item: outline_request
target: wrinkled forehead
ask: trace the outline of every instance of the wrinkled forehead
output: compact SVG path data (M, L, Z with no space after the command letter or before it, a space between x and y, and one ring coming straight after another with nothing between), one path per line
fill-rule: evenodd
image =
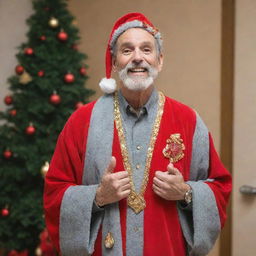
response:
M114 46L112 47L115 47L115 45L121 46L126 45L132 45L145 44L155 46L156 44L156 40L153 35L146 30L142 28L130 28L124 32L118 37Z

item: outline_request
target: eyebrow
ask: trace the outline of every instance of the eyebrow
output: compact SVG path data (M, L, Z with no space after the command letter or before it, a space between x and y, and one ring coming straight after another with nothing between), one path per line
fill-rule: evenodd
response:
M121 48L128 47L132 47L133 45L133 44L129 42L125 42L121 44L120 47ZM153 46L152 42L148 41L144 41L144 43L143 41L141 45L143 46L148 45L149 45L153 47L154 45Z

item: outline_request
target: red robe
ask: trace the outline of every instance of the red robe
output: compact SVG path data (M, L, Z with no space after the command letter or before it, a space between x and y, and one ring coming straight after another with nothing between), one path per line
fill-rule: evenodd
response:
M152 158L148 185L144 195L147 206L144 211L144 255L148 256L152 255L181 256L186 254L186 243L182 231L179 219L176 202L164 200L155 194L152 189L153 179L156 170L166 171L169 160L163 156L162 150L166 145L166 141L171 134L180 133L185 145L184 157L174 165L178 168L183 175L185 181L189 181L192 149L192 144L196 123L196 115L194 111L184 105L166 97L162 119ZM82 181L88 132L90 124L91 113L95 103L93 102L83 107L78 110L71 116L60 135L57 144L45 182L45 187L44 202L46 221L48 230L57 249L59 249L59 229L60 207L64 193L71 186L82 185ZM211 136L209 136L210 144L209 157L210 161L209 166L209 179L214 179L214 182L206 182L214 193L218 209L221 226L223 226L226 218L226 206L229 196L231 188L231 177L222 164L214 148ZM123 255L126 255L126 200L121 200L119 204L123 251ZM119 171L124 170L117 131L114 126L114 133L112 155L116 157L117 161L115 171ZM95 251L93 255L97 256L102 255L101 250L102 237L100 230L95 246Z

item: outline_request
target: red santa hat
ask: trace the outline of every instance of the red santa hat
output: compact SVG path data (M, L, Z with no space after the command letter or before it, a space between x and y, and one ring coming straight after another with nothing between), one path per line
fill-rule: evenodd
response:
M160 32L156 29L153 25L143 14L139 13L128 13L117 20L111 32L106 51L105 62L106 73L106 77L101 80L99 84L101 88L104 93L113 93L116 89L116 82L112 77L111 79L112 65L112 53L113 47L114 47L119 36L127 30L131 28L142 28L144 29L154 36L157 41L157 43L160 50L162 46L162 41Z

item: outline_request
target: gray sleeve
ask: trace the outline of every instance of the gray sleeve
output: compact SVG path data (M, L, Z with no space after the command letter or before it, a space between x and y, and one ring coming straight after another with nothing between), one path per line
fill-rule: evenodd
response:
M89 255L93 253L94 249L94 245L104 214L104 210L98 211L93 212L93 208L96 191L98 185L89 185L87 186L81 185L77 186L72 186L67 189L64 195L61 206L60 213L60 242L61 254L64 256Z
M188 249L188 255L195 256L200 256L207 255L213 246L217 238L221 228L219 214L214 194L210 187L204 181L214 182L214 180L206 179L208 178L209 160L209 135L208 130L201 118L197 114L197 121L195 131L193 138L192 152L192 156L190 170L190 181L186 182L192 187L192 210L190 211L178 206L178 210L183 233L187 243Z

